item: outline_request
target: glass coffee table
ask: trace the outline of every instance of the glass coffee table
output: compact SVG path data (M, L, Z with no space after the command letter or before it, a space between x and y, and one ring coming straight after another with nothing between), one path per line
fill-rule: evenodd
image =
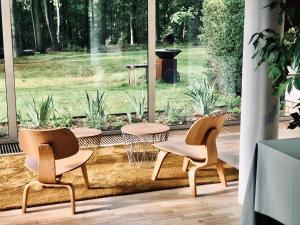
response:
M154 143L166 141L168 138L168 133L170 129L168 126L160 124L152 123L137 123L135 124L130 124L126 125L121 128L122 133L126 148L128 158L130 165L140 167L153 167L157 154L157 150L151 145Z

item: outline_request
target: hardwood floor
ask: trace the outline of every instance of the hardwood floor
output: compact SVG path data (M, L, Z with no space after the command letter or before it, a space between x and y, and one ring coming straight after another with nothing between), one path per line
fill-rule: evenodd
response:
M41 207L28 208L29 213L25 215L21 214L21 210L15 210L0 212L0 225L23 224L37 224L41 225L52 224L60 225L93 224L121 225L158 224L165 225L170 224L175 225L179 224L188 225L238 225L241 208L237 201L238 182L231 182L227 188L223 188L221 184L206 185L197 187L199 194L197 198L191 197L189 188L183 188L123 196L111 197L85 201L76 202L77 211L77 215L71 215L69 204L59 204ZM219 157L227 162L231 162L232 165L238 166L239 146L239 126L229 126L224 128L218 139L218 145ZM279 128L279 138L283 138L300 137L300 128L293 130L286 129L288 122L281 122Z
M166 225L170 224L175 225L179 224L188 225L238 225L241 208L237 201L237 194L238 182L231 182L226 189L220 184L215 184L198 186L198 198L191 197L189 188L183 188L138 194L123 196L112 197L76 202L77 214L71 216L69 204L57 204L48 206L28 208L28 214L21 214L21 210L15 210L0 212L0 225L25 224L33 224L40 225L53 224L60 225L95 224L118 225L128 224L133 225L148 225L153 224Z

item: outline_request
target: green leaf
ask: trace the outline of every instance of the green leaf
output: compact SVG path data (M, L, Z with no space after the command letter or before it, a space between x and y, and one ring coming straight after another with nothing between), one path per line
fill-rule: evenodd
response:
M294 80L294 87L298 90L300 90L300 77L295 77Z
M279 34L272 29L268 28L264 30L264 32L276 35L277 35Z
M278 60L279 52L275 51L274 51L270 53L268 60L269 63L276 63Z
M270 8L270 10L274 9L275 8L279 5L278 1L274 1L269 4L263 7L264 8Z
M260 52L261 51L259 51L255 52L255 53L252 57L252 59L256 58L257 56Z
M255 37L259 35L261 33L254 33L251 37L250 42L249 40L249 44L253 41ZM258 38L256 40L260 38L258 36Z
M286 90L287 82L279 84L279 86L274 90L273 95L279 96L283 96Z
M278 80L282 74L282 72L280 68L279 68L277 64L271 64L268 69L268 74L272 79L274 81Z
M259 43L259 39L256 39L253 43L254 48L256 49L258 47Z

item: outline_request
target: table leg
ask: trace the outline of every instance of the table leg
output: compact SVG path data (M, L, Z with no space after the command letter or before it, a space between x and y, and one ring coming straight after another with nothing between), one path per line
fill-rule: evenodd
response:
M130 86L131 82L131 69L129 67L128 74L128 83Z
M167 133L164 133L152 135L132 135L124 133L122 133L125 145L128 158L129 162L131 166L144 167L153 167L157 157L157 151L152 144L158 142L167 140Z

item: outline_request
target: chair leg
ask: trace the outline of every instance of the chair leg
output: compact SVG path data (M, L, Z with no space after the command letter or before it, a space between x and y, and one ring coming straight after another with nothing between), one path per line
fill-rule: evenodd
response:
M220 180L224 187L227 187L227 183L224 171L222 162L219 161L216 165L218 173Z
M168 152L161 150L160 150L157 156L157 159L155 163L154 169L152 174L152 178L150 179L155 180L156 180L158 175L161 168L161 166L164 160L168 153Z
M27 207L28 196L28 192L32 184L37 183L35 182L31 182L27 184L26 184L24 188L23 194L22 209L22 213L26 213Z
M72 214L75 214L75 193L74 188L72 184L65 184L67 185L63 185L68 188L70 192L71 206L71 210Z
M183 172L187 172L190 160L188 158L184 157L183 165L182 168Z
M188 173L189 177L189 184L192 196L195 197L197 196L196 183L196 173L199 168L198 166L194 166L191 168L190 169Z
M84 163L81 167L81 168L83 175L84 181L87 189L89 189L89 187L90 189L88 176L86 166Z
M31 182L25 186L23 194L22 211L22 213L26 213L28 196L28 192L31 186L31 185L35 184L39 184L46 188L53 187L51 188L63 187L68 188L69 192L70 190L71 206L72 214L75 214L75 191L73 185L69 183L65 183L49 184L41 183L37 181L32 181L34 182Z

